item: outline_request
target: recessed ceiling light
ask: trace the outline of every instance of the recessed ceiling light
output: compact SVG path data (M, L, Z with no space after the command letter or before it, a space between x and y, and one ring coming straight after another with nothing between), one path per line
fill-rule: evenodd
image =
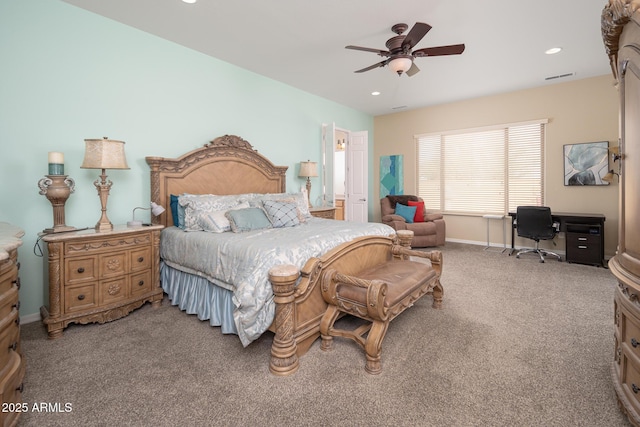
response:
M379 91L374 91L372 92L371 93L372 96L377 96L381 94Z
M196 3L197 0L181 0L185 3L192 4Z
M558 53L563 49L560 47L553 47L555 48L551 48L545 51L545 54L550 55Z

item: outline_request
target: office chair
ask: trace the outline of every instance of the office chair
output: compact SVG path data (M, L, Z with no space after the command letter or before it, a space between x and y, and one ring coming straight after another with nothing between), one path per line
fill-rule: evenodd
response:
M559 231L559 224L553 221L550 208L537 206L521 206L517 207L516 226L518 236L530 239L536 242L535 248L520 250L515 257L520 259L520 255L524 253L537 253L540 257L540 262L544 263L545 259L544 257L549 255L554 256L561 262L561 258L558 254L539 248L539 244L540 240L552 240Z

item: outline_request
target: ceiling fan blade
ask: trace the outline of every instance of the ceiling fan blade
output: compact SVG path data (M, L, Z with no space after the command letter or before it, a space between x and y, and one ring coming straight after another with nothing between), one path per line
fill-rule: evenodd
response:
M419 43L422 39L432 27L426 23L416 22L416 24L414 25L406 36L401 46L409 45L410 48L412 48Z
M355 73L360 73L368 71L376 68L385 66L390 61L386 60L385 60L365 68L355 71Z
M375 53L381 56L389 56L391 52L387 51L378 49L349 45L344 47L347 49L358 50L362 51L371 52Z
M411 67L406 72L407 76L411 77L412 76L419 72L421 70L416 66L415 62L413 62Z
M434 47L420 49L413 51L413 56L416 57L433 56L454 55L463 53L465 49L465 44L457 44L453 45Z

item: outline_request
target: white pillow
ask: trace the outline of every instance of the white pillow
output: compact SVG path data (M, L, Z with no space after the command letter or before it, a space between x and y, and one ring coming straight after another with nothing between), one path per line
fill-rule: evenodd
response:
M205 229L202 226L200 218L202 215L220 210L226 211L236 206L242 202L237 195L227 195L223 196L213 195L185 195L178 198L179 205L184 207L184 231L201 231Z
M243 202L229 209L219 210L211 212L200 212L198 215L198 222L202 229L203 230L209 232L221 233L231 231L231 225L225 214L230 210L244 209L250 207L249 202Z

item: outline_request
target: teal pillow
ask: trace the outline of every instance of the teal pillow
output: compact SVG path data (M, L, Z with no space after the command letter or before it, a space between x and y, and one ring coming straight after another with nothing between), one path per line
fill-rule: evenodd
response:
M263 209L255 207L247 208L227 211L225 215L229 220L232 231L236 233L240 232L256 230L268 228L272 228L272 224Z
M414 222L414 218L417 207L415 206L408 206L398 203L397 202L395 210L395 214L399 215L403 217L407 223L412 223Z

